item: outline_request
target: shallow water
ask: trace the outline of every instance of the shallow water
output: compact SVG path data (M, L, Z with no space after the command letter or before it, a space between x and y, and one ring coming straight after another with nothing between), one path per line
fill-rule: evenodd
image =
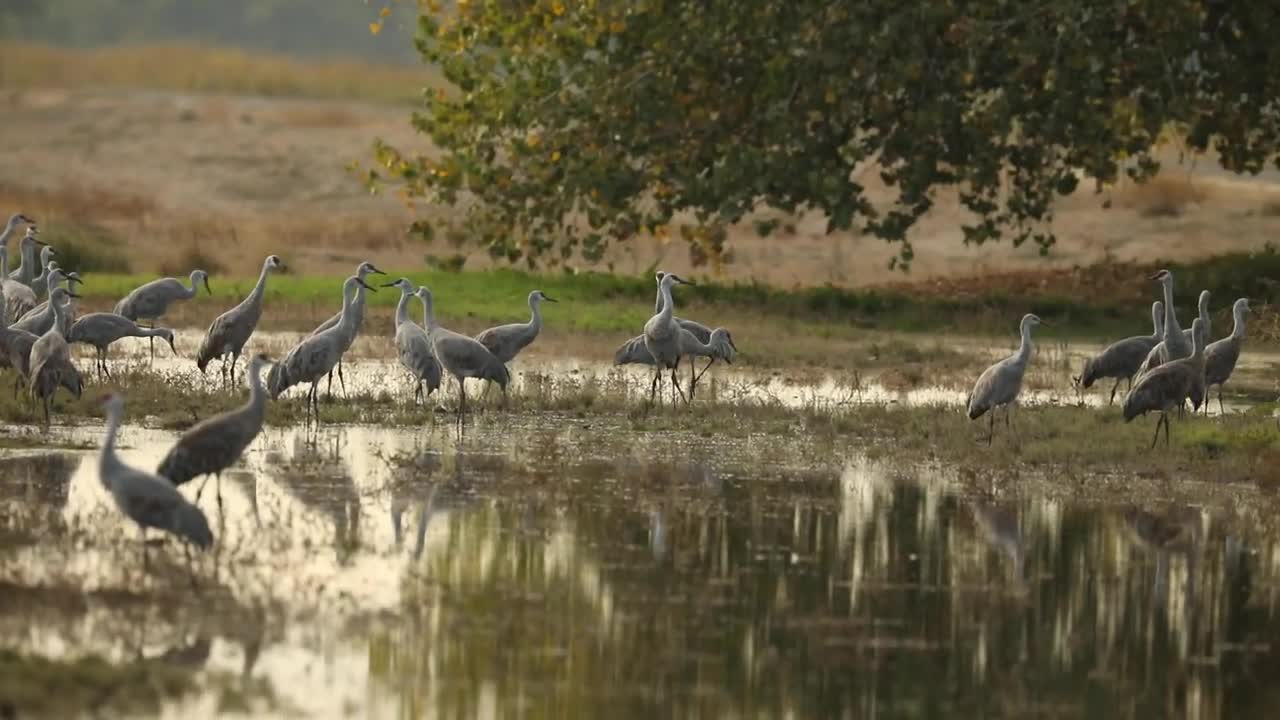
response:
M1189 477L1138 495L1136 479L1117 478L1114 492L1080 494L1044 477L964 477L943 468L884 465L847 448L816 447L796 438L756 437L732 441L675 433L634 433L625 427L564 417L481 417L459 441L448 427L390 431L366 427L327 428L317 436L269 428L223 483L220 513L210 483L202 500L219 541L189 570L177 543L152 546L145 571L137 531L122 521L98 482L93 454L71 451L13 452L0 459L0 588L21 591L0 602L0 645L52 657L164 658L208 680L201 692L163 707L166 717L211 717L230 689L270 686L272 699L256 698L255 710L280 716L455 717L555 716L878 717L1252 717L1274 706L1280 537L1276 499L1249 487L1224 487ZM130 426L121 436L126 461L152 468L175 436ZM62 430L64 440L96 440L100 429Z
M926 365L919 371L934 374L891 383L892 365L864 375L852 373L762 371L752 368L749 355L732 366L717 364L703 376L697 391L728 402L768 404L791 408L825 408L855 405L963 406L967 401L974 380L989 363L1009 354L1014 349L990 338L919 336L905 340L895 335L895 342L910 342L927 352L940 343L973 355L973 368L950 369L940 376ZM1102 380L1091 390L1079 394L1071 381L1087 357L1102 348L1092 343L1042 344L1029 367L1020 403L1024 405L1070 405L1107 406L1111 380ZM586 358L539 355L535 348L512 363L512 389L519 391L550 377L625 384L635 396L647 396L652 369L637 365L616 367L609 363ZM414 387L391 353L389 338L365 335L358 338L340 380L334 375L332 388L356 394L380 394L388 391L410 398ZM162 343L154 361L146 357L146 341L127 339L112 348L112 368L149 367L166 374L201 377L190 358L194 356L202 331L189 328L178 335L178 358ZM1280 361L1280 354L1251 352L1243 353L1232 392L1248 387L1257 391L1261 376L1268 383ZM255 346L281 358L302 335L296 333L266 332L255 335ZM1227 414L1248 410L1254 403L1237 395L1226 399L1222 408ZM219 363L214 362L202 379L212 387L220 386ZM684 388L688 387L689 375L687 364L678 375ZM90 368L90 353L80 349L82 368ZM1220 414L1216 399L1209 405L1209 415ZM306 388L290 390L286 397L300 397ZM1123 383L1115 403L1123 402ZM700 371L706 362L700 359L696 365ZM456 392L449 381L447 393Z

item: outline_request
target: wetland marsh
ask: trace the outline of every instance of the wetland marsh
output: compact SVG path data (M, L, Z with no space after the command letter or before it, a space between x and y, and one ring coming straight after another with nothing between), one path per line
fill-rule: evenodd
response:
M640 411L645 375L581 360L520 359L506 404L492 391L460 435L451 422L452 393L416 409L372 337L362 339L346 372L350 397L323 404L327 422L317 431L297 427L296 397L272 404L267 428L217 490L212 480L200 499L218 541L189 565L175 540L153 541L145 568L138 531L117 513L95 473L101 426L89 399L59 408L49 432L10 429L0 460L0 709L20 717L113 716L209 717L237 712L269 717L742 716L801 717L1250 716L1272 705L1280 536L1272 466L1278 437L1264 396L1271 357L1251 354L1228 417L1175 422L1172 454L1147 454L1148 424L1123 425L1117 411L1080 406L1068 378L1081 347L1044 343L1028 382L1035 392L1015 417L1017 431L988 448L961 412L944 363L958 379L1003 347L991 341L948 342L963 354L929 362L933 338L917 342L924 374L942 382L908 391L880 371L853 380L803 371L711 370L693 406ZM239 402L183 360L142 360L138 342L120 357L114 383L134 398L120 442L125 461L151 468L206 401ZM172 383L199 390L181 407L164 401ZM880 340L883 353L910 354L898 340ZM264 350L291 339L267 334Z

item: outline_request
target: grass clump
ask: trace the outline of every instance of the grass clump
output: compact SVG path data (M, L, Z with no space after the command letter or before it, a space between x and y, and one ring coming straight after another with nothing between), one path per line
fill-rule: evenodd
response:
M90 656L73 660L56 660L0 649L0 717L70 717L108 712L128 715L157 712L162 702L179 697L192 690L194 685L190 671L160 663L144 661L114 664L98 656Z

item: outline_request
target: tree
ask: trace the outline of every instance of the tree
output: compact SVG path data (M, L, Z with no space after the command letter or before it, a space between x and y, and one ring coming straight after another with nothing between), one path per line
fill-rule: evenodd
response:
M715 259L723 249L724 227L760 207L822 210L830 231L853 229L902 244L900 262L913 257L906 233L932 205L940 188L954 187L975 220L964 228L966 242L981 243L1007 236L1050 248L1053 200L1089 178L1101 189L1125 174L1141 182L1157 172L1154 148L1163 137L1182 137L1193 152L1214 148L1228 170L1255 173L1279 159L1280 3L1239 0L860 0L834 3L827 0L460 0L446 11L426 2L415 42L425 61L439 66L456 91L428 94L413 121L436 149L413 156L379 141L371 184L393 183L430 210L415 228L429 239L442 224L515 261L600 256L607 245L646 231L661 234L679 211L697 218L682 228L697 257ZM893 203L872 203L858 177L870 168L897 194Z

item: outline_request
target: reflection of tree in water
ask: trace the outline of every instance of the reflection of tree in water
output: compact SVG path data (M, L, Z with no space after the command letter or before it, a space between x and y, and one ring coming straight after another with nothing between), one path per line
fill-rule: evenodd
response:
M361 547L360 528L361 500L343 453L346 435L345 431L337 431L330 436L314 441L302 433L294 433L288 446L289 450L269 451L265 459L275 478L286 491L306 507L332 520L334 524L333 544L339 560L344 562Z
M0 545L16 540L23 544L45 541L67 533L67 524L62 512L68 501L70 480L81 461L80 456L64 453L43 453L0 458Z
M1269 608L1248 601L1254 562L1200 513L1120 516L1047 498L971 499L956 497L938 477L898 478L874 463L854 464L841 476L754 468L727 474L663 463L626 467L587 463L550 480L554 501L539 509L550 529L545 539L519 531L531 503L547 503L547 493L526 494L528 481L515 465L473 505L448 515L441 545L429 547L403 589L407 625L372 644L371 666L406 709L447 716L475 714L484 697L501 713L513 710L591 716L612 712L717 715L763 714L973 716L1235 716L1232 707L1262 707L1279 692L1251 679L1227 701L1222 673L1226 667L1271 665L1274 660L1229 650L1234 644L1268 638L1276 624ZM1154 565L1167 562L1184 553L1177 581L1158 585Z
M0 500L10 500L19 501L30 506L46 506L50 509L59 511L64 508L68 500L70 479L81 462L82 456L68 453L53 452L0 458Z

